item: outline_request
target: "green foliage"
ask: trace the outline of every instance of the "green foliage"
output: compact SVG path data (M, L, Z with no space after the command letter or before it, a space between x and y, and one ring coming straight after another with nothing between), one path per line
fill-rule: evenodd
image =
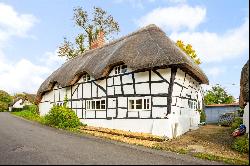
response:
M249 165L249 161L248 160L244 160L233 158L229 158L221 156L219 156L211 154L206 153L202 153L198 152L200 153L194 153L193 156L203 159L205 159L213 161L222 161L228 164L235 165Z
M205 103L206 105L217 104L227 104L234 103L235 101L234 97L228 94L225 89L221 87L221 86L217 84L217 85L212 87L212 90L208 90L205 94L204 101L205 99Z
M19 111L27 110L34 113L35 114L39 114L38 107L35 105L26 105L22 108L12 108L12 112L21 112Z
M232 148L241 153L249 153L249 140L247 135L242 135L244 136L236 137L232 145Z
M8 104L4 102L0 101L0 112L3 112L7 110L8 108Z
M63 105L65 108L67 106L68 100L67 95L65 95Z
M35 95L33 94L29 94L24 92L22 93L18 93L14 94L13 99L21 99L26 100L32 103L33 105L35 102Z
M64 38L64 40L62 44L61 43L61 47L60 45L58 51L58 56L62 56L61 57L65 56L68 58L66 59L71 59L77 56L77 55L76 51L77 52L74 47L74 44L71 42L66 39L68 38Z
M39 110L37 105L27 105L22 108L25 110L29 110L35 114L38 114L39 116Z
M228 127L231 126L232 122L227 120L222 120L224 121L221 121L218 123L219 125Z
M177 39L176 45L182 50L189 56L192 58L195 63L199 65L200 63L201 65L201 62L199 58L198 58L196 53L194 49L193 50L192 45L188 44L186 45L182 42L184 41L178 40Z
M239 116L242 117L243 117L244 111L244 109L239 108L241 109L237 110Z
M75 128L81 125L79 118L76 115L70 108L63 106L58 106L54 105L51 109L50 112L46 115L45 116L45 124L52 126L54 126L60 128L66 129L67 128Z
M31 120L36 121L42 123L44 123L44 118L39 116L38 112L37 114L36 106L30 106L32 107L27 107L21 111L17 112L12 112L12 114L25 118Z
M12 97L6 92L2 90L0 90L0 112L7 110L8 110L8 106L12 101Z
M23 93L15 93L13 97L15 99L20 98L24 99L25 98L25 94Z
M206 115L204 110L198 110L198 111L200 114L200 123L205 122L206 122Z
M94 18L90 19L88 14L82 7L78 7L74 9L74 15L73 20L75 21L75 25L82 29L83 31L82 33L78 34L76 38L75 39L75 43L73 43L64 38L64 42L62 44L59 48L58 54L62 57L66 56L68 58L66 59L71 59L83 53L88 49L86 48L91 48L92 43L98 36L101 30L104 34L104 37L108 38L109 37L110 37L112 33L120 31L118 23L116 22L112 16L107 14L107 12L100 8L96 7L93 8L93 17Z
M243 125L243 119L239 117L235 117L231 125L231 127L232 131L233 131L238 128L242 123Z
M10 111L14 112L18 112L23 111L23 108L12 108L12 110Z

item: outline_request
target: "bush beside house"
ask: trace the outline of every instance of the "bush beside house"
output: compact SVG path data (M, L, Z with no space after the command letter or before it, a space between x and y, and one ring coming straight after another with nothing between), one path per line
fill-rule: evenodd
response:
M231 127L232 131L233 131L238 128L242 123L243 125L243 119L240 117L235 117L231 125Z
M204 110L198 110L198 111L200 114L200 123L205 122L206 122L206 115Z
M45 118L45 124L56 127L65 129L66 128L77 128L81 124L79 119L75 113L69 108L65 106L58 106L54 105L49 112L44 118Z

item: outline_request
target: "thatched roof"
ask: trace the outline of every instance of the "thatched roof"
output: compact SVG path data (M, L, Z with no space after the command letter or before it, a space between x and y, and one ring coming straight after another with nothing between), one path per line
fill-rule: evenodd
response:
M113 66L118 64L125 63L130 69L137 70L147 68L152 68L158 66L168 66L175 65L187 70L195 79L201 83L208 84L208 80L206 76L198 66L194 63L192 59L188 56L169 38L165 34L161 29L154 25L149 25L137 31L105 45L101 47L91 50L87 51L83 54L76 57L68 61L50 75L42 84L39 89L37 93L38 101L40 101L42 94L47 91L50 91L56 82L57 83L64 87L64 86L73 85L79 78L84 72L86 72L95 78L99 78L107 76L110 70Z
M248 103L249 101L249 59L242 69L241 73L240 86L240 102L239 100L240 106L241 108L245 108L244 107L247 101Z
M23 104L25 100L30 102L30 103L34 104L35 102L36 95L35 94L31 94L23 92L23 93L18 95L18 96L14 98L12 103L8 104L11 106L12 106L18 101L21 99L22 99L22 102L19 104Z

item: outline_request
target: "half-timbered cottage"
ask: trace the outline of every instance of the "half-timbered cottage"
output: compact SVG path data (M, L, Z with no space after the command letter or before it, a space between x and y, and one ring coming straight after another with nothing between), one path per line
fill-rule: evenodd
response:
M81 121L91 126L105 127L130 131L150 133L171 138L182 134L190 129L197 128L200 116L197 109L202 109L203 105L203 94L200 84L208 84L207 78L198 65L194 64L193 60L177 47L173 41L167 37L161 29L154 25L150 25L112 42L86 52L84 54L70 60L65 63L45 80L40 87L37 94L37 99L39 103L39 110L42 115L48 113L53 104L61 105L66 95L68 99L68 106L73 109Z

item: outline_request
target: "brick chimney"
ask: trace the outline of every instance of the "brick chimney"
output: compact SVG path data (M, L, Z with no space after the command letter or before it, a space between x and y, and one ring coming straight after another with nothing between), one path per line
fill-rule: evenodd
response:
M92 41L90 48L90 49L94 49L102 46L105 44L104 37L104 32L103 31L99 31L98 36L97 34L97 39L93 40L95 41Z

